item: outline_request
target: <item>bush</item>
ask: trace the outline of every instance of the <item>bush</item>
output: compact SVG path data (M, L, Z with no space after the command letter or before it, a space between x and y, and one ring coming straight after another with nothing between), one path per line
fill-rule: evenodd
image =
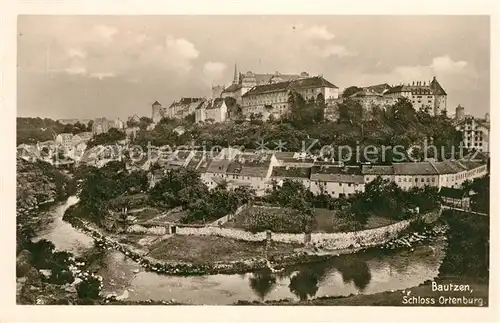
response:
M440 275L462 276L469 277L481 280L488 280L489 274L489 217L482 217L475 215L469 215L462 213L451 211L444 211L442 216L449 226L447 233L448 237L448 250L440 268Z
M91 277L81 282L76 286L78 298L82 300L95 300L99 299L100 285L100 281L96 278Z
M243 225L245 229L251 232L260 232L268 230L279 233L299 233L304 232L308 223L310 222L310 217L297 211L290 209L276 209L252 208L246 212Z

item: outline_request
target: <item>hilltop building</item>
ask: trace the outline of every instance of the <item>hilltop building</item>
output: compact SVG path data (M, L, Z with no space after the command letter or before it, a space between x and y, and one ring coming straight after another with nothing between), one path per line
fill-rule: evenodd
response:
M390 98L395 102L398 99L404 97L408 99L416 110L425 107L430 107L432 115L438 115L447 110L447 94L435 77L428 83L424 81L415 81L406 85L402 84L397 86L392 87L382 95L387 99L385 103L391 103Z
M195 123L210 121L211 122L218 123L226 121L228 116L228 109L224 99L220 98L216 98L214 99L208 100L202 104L197 107L195 111Z
M309 77L308 73L304 72L297 74L283 74L277 71L273 74L268 73L266 74L261 74L248 71L244 74L238 72L237 66L235 65L234 75L232 84L221 92L220 97L224 98L229 97L233 97L239 105L241 104L242 96L251 89L256 86L271 84L300 79Z
M321 94L325 100L337 99L339 94L338 87L325 79L321 76L302 78L287 81L256 86L247 91L242 97L242 114L248 119L252 114L262 116L261 119L265 121L272 115L276 119L280 118L289 111L288 94L293 90L301 94L305 100L316 99Z
M109 120L106 118L96 118L92 126L92 132L95 136L96 135L104 133L107 133L110 129L115 128L119 130L123 130L125 127L125 123L118 118L118 119L113 120Z
M479 118L465 114L465 108L458 104L454 119L455 128L462 133L462 142L464 147L466 148L488 153L489 151L490 123L490 118L489 113L486 113L484 118Z

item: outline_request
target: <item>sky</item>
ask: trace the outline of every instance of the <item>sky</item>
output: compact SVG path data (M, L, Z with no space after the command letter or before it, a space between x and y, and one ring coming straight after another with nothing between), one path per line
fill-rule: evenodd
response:
M434 75L448 94L448 110L451 115L458 104L464 106L468 114L482 116L490 110L490 25L488 16L207 16L18 16L18 116L92 119L101 117L125 119L134 114L151 117L151 104L157 100L165 107L182 97L210 96L212 85L232 83L235 63L240 72L252 71L258 73L298 73L305 71L312 75L321 75L341 89L354 85L363 86L385 83L393 85L415 81L430 81Z

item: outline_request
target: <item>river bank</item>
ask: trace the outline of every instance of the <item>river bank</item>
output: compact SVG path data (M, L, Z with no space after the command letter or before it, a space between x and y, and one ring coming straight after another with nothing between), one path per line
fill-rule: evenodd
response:
M301 264L311 263L324 261L343 254L348 254L373 249L393 249L399 247L411 247L416 244L422 244L446 231L440 226L432 228L426 227L418 232L407 232L402 236L394 239L379 247L365 248L355 248L333 251L325 251L314 248L297 248L291 252L268 252L272 247L276 248L278 244L272 243L269 247L266 242L256 243L264 252L264 256L248 257L244 259L229 261L195 261L161 260L150 256L146 251L138 249L108 237L99 229L79 219L70 218L72 225L93 238L97 247L109 250L118 250L147 270L165 275L187 276L192 275L239 274L268 268L273 271L282 270L286 267ZM204 237L208 239L225 239L216 237ZM165 240L168 246L169 239Z
M67 203L54 209L53 221L56 225L50 225L44 236L53 241L58 249L73 252L81 250L94 250L98 255L91 259L83 253L86 269L104 278L101 297L92 304L141 305L152 304L159 305L200 304L215 305L231 305L241 300L250 302L257 301L278 301L286 298L298 303L303 299L321 298L329 295L345 297L352 294L371 294L385 291L389 288L400 289L412 287L437 276L445 246L431 239L427 242L413 243L415 251L408 248L375 248L335 255L324 255L318 250L316 255L308 255L311 262L291 261L290 264L283 262L281 267L274 263L270 266L267 262L257 269L244 273L185 274L180 271L173 275L158 273L148 269L139 261L144 254L136 253L136 261L124 253L134 248L119 250L114 244L100 245L89 233L84 233L62 219L64 212L76 199L70 199ZM78 298L75 302L70 300L70 304L79 304ZM104 244L105 238L96 234L96 238L101 237ZM40 290L32 293L45 294Z
M346 297L319 297L311 300L303 301L295 301L286 299L275 301L258 302L238 301L233 305L252 305L285 306L295 305L306 306L401 306L477 306L484 307L488 306L488 284L484 282L479 282L473 279L469 279L462 277L443 277L428 281L418 286L400 290L389 291L372 294L351 295ZM432 290L432 282L441 285L447 285L451 284L458 285L469 286L470 290L457 292L451 291L442 292ZM472 304L466 304L460 303L459 299L466 298ZM457 301L449 300L451 298Z

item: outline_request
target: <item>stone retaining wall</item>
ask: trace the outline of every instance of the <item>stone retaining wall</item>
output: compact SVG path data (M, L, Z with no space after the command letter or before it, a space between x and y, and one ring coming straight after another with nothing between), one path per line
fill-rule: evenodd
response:
M156 226L150 227L146 227L139 225L135 224L135 225L130 226L127 228L127 232L130 233L144 233L154 235L164 235L168 233L168 231L166 227Z
M248 204L246 204L241 206L233 213L228 214L218 219L210 224L208 225L211 226L217 226L222 225L233 219L235 217L245 209L248 207Z
M303 233L296 234L288 233L271 233L271 241L286 243L301 244L309 243L319 248L327 250L335 250L370 247L383 244L396 237L403 231L409 227L411 223L420 218L427 222L434 222L440 215L442 210L437 210L423 215L414 219L401 221L387 226L371 229L353 232L329 233L311 233L309 238ZM177 227L176 234L182 235L211 235L246 241L262 241L266 240L266 232L251 233L246 231L228 228L210 227L203 227L199 228L191 227Z
M176 234L183 235L198 235L202 236L207 235L211 235L230 238L238 240L251 241L262 241L266 239L266 232L261 232L254 234L246 231L234 229L226 228L222 228L210 226L205 227L198 227L200 228L192 227L177 227Z

